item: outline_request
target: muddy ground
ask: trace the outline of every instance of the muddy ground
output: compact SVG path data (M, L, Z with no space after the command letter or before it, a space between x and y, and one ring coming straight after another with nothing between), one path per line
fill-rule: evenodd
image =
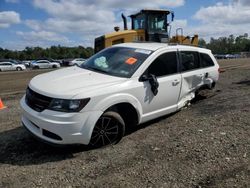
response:
M209 93L195 101L191 106L177 113L146 123L131 131L116 145L95 150L82 146L76 146L57 148L41 143L30 136L21 125L20 118L21 111L19 106L19 102L30 78L44 71L35 71L0 73L0 96L7 108L0 111L0 187L171 187L192 187L196 188L205 187L250 187L250 59L220 61L221 66L227 71L220 75L220 80L214 91Z

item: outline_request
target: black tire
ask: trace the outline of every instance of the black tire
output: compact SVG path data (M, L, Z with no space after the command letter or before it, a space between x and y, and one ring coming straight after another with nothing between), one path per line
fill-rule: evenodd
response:
M97 148L109 145L112 145L117 143L121 140L124 135L125 131L125 125L124 121L121 116L117 113L112 111L107 111L109 112L105 112L98 120L95 126L91 136L90 145Z
M57 66L55 65L53 65L52 68L57 68Z
M16 70L18 71L22 71L22 68L21 67L17 67Z
M39 66L35 66L35 67L32 68L34 69L39 69Z

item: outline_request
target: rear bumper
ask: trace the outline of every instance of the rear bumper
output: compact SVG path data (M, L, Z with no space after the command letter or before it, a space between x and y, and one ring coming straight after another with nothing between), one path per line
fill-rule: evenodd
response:
M22 122L26 129L34 135L39 138L47 142L55 144L83 144L87 145L90 140L94 126L96 122L103 112L101 111L82 112L76 113L65 113L48 110L44 110L43 112L39 112L35 111L28 106L25 101L25 97L23 97L20 102L22 110Z

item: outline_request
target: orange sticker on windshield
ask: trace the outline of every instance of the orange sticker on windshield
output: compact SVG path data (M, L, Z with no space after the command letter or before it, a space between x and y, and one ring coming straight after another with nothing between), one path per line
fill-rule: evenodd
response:
M137 61L137 59L135 58L131 57L127 59L125 63L131 65L135 64Z

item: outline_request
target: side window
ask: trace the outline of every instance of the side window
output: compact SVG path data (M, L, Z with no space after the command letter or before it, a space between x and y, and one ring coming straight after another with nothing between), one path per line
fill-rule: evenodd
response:
M42 64L49 63L46 61L39 61L36 63Z
M203 67L207 67L214 66L214 63L210 56L208 54L200 53L201 61L202 68Z
M156 58L151 64L148 68L148 74L152 74L158 77L167 75L177 73L177 57L176 52L170 52L163 54Z
M195 69L200 68L199 59L199 54L198 52L190 51L182 51L180 52L181 58L181 69L182 71L186 71Z
M10 66L13 64L9 63L4 63L1 65Z

